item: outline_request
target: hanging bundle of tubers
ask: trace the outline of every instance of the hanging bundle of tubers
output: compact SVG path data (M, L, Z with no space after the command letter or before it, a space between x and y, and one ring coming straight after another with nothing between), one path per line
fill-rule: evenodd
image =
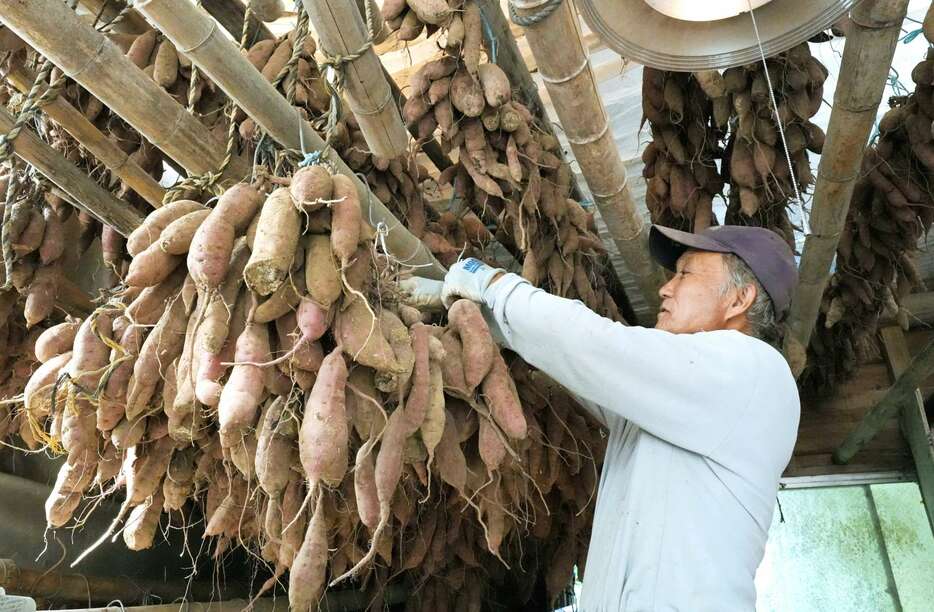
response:
M860 356L876 353L875 335L882 319L896 320L907 331L910 319L901 302L913 289L924 286L916 265L918 242L929 230L934 219L934 195L930 186L934 171L934 138L931 133L934 113L934 54L929 51L928 57L916 65L911 74L916 89L909 96L890 98L891 109L880 119L878 140L866 150L859 180L854 189L845 226L838 245L835 271L823 296L821 311L811 344L809 361L814 366L805 371L805 382L811 386L831 389L852 374Z
M794 229L788 215L787 206L795 197L795 188L776 120L769 89L770 81L798 189L802 195L814 180L807 151L819 154L823 148L824 132L808 120L817 113L823 100L823 84L827 76L827 69L811 55L807 42L767 60L767 68L758 63L727 69L721 77L726 93L719 99L725 99L733 109L732 132L725 153L723 172L731 184L726 219L726 223L767 227L784 236L794 250Z
M716 70L695 74L662 71L644 66L642 89L643 118L649 122L653 139L641 153L644 164L643 175L647 180L646 202L653 222L689 231L701 231L716 223L712 209L713 198L722 193L723 181L715 161L722 156L720 142L726 134L730 115L722 78Z
M441 145L457 162L442 172L437 183L452 190L454 205L458 211L472 210L485 223L496 227L495 237L522 262L522 276L558 295L579 298L595 311L619 320L617 307L607 293L601 271L602 244L597 234L593 216L571 197L572 171L561 159L559 140L538 126L530 110L513 96L512 85L506 73L495 63L482 61L483 38L479 4L470 0L442 28L447 37L444 53L419 67L409 80L408 100L403 109L403 119L421 135L440 134ZM469 223L464 215L464 226L470 236L476 221Z
M565 584L575 563L583 563L603 442L598 431L562 389L518 360L507 366L475 303L463 300L452 305L445 326L425 324L425 315L397 302L392 262L375 247L373 230L361 217L357 191L349 179L313 165L299 170L267 194L243 183L229 188L211 209L184 199L154 210L128 240L131 260L124 289L82 321L67 321L26 339L41 364L28 379L22 407L1 416L5 424L27 422L27 433L67 457L45 507L50 528L68 524L94 484L124 494L124 500L107 537L122 524L124 541L132 550L151 547L160 524L194 510L205 515L205 537L215 538L215 555L240 543L266 561L272 575L260 591L270 589L287 570L291 606L308 609L328 583L365 575L387 580L379 565L410 572L427 586L413 601L418 610L463 597L457 584L486 585L487 557L518 564L530 534L559 564L547 585L556 594ZM550 524L575 524L556 545ZM471 586L469 605L478 605L484 593Z

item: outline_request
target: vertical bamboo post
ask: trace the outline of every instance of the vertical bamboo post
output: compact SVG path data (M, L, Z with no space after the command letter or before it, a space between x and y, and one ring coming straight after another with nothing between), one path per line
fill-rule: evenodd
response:
M545 19L526 26L526 37L560 121L599 211L627 267L637 279L647 304L654 312L659 306L658 291L663 281L662 271L650 258L648 247L649 228L638 211L627 181L626 170L613 137L602 101L599 96L587 53L577 26L575 10L570 2L564 1ZM542 3L536 0L512 0L519 17L536 13Z
M219 29L218 23L205 12L187 0L144 0L136 5L138 10L167 36L180 52L184 53L270 136L285 147L298 149L302 141L309 150L323 150L326 146L325 142L287 101L238 51L236 47ZM339 157L333 153L328 157L338 172L351 178L356 185L364 215L375 224L382 222L386 228L386 244L395 256L416 268L420 275L436 278L443 277L444 269L420 240L408 231Z
M852 10L833 105L818 171L810 217L810 232L806 238L799 267L799 284L791 305L788 322L789 331L785 341L787 354L791 343L798 343L799 349L808 345L819 311L830 269L846 219L853 191L860 169L866 145L881 99L900 32L900 27L907 10L908 0L869 0L859 4Z
M380 61L371 45L367 48L368 33L355 2L344 0L301 0L319 37L319 46L326 56L360 56L343 64L345 92L351 110L356 117L370 150L377 156L392 159L407 152L408 134L394 100Z
M16 155L33 166L47 178L72 197L81 209L118 231L121 235L126 236L141 223L143 216L134 209L105 190L70 162L60 153L38 138L31 130L24 128L13 142L13 150ZM4 109L0 109L0 131L6 133L14 126L14 118Z
M59 95L48 104L42 107L42 111L63 128L94 156L154 208L161 207L165 191L158 182L149 175L109 138L98 130L85 116ZM24 93L28 92L36 76L21 64L17 63L9 68L5 76L18 90Z
M209 130L130 61L115 44L82 20L64 3L57 0L4 1L0 12L0 20L22 39L55 64L155 145L181 164L189 172L198 174L217 170L223 159L225 147ZM223 178L239 181L250 173L249 162L234 156Z

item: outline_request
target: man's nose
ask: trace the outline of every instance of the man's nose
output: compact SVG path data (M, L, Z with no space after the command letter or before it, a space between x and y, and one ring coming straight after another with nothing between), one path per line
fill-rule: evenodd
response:
M675 279L673 277L661 287L658 292L660 297L664 299L673 296L673 284Z

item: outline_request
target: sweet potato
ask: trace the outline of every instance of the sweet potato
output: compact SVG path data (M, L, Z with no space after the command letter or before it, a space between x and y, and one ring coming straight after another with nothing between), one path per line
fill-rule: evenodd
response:
M255 470L259 484L269 497L277 503L289 480L289 466L293 464L295 427L283 410L285 403L283 399L276 397L264 412L257 433L257 445L255 457Z
M51 315L55 308L59 287L61 283L61 269L60 262L56 261L48 265L38 268L27 290L24 308L24 316L26 320L27 328L31 328Z
M127 274L124 280L127 285L132 286L150 287L159 284L167 278L183 260L182 256L170 255L161 249L157 241L133 257Z
M346 354L358 363L371 367L381 372L397 372L401 369L387 340L383 335L380 326L364 301L360 299L354 300L336 315L334 332L336 339Z
M464 68L459 68L452 80L449 98L453 106L467 117L479 117L485 108L486 102L482 87ZM440 118L438 123L444 128Z
M153 74L153 79L157 84L166 89L172 87L178 78L179 62L178 54L174 45L170 40L166 39L160 43L155 56Z
M109 359L110 350L101 338L110 338L113 316L111 312L103 310L98 310L82 322L76 334L73 349L73 355L66 370L72 382L86 391L94 393Z
M406 0L410 9L415 12L419 19L425 24L438 25L444 25L449 19L453 10L448 5L447 0Z
M296 308L302 296L306 291L305 282L305 275L300 273L287 278L272 295L256 308L253 314L253 320L257 323L267 323L275 320Z
M127 520L123 533L123 539L129 549L136 551L143 550L151 547L157 530L164 503L164 496L160 488L149 499L133 508Z
M479 6L475 3L471 2L465 5L461 16L464 28L464 38L462 55L467 74L474 80L478 77L479 62L482 45L482 19Z
M334 253L340 261L342 267L347 267L357 250L357 245L360 239L360 231L362 220L362 213L356 187L351 179L343 175L334 175L333 180L333 191L332 196L335 201L331 206L331 245Z
M208 289L217 288L226 276L237 233L246 228L252 220L263 201L263 196L252 186L245 184L238 184L227 190L219 199L211 214L198 228L191 242L187 260L189 272L198 287Z
M478 76L487 104L491 107L496 108L509 101L511 97L511 86L508 78L504 71L497 65L493 63L486 63L479 66Z
M34 351L36 359L41 363L45 363L55 356L62 354L71 350L76 335L81 323L81 319L69 319L43 331L36 340Z
M422 425L429 408L430 396L429 349L429 336L428 327L423 324L416 324L412 329L412 349L414 353L414 368L412 372L412 384L403 407L405 414L408 435L414 434Z
M14 254L21 256L31 253L38 249L43 239L45 228L45 220L41 210L37 207L33 207L29 213L29 219L23 231L17 236L12 245Z
M189 200L177 200L154 211L147 216L141 225L134 230L128 237L126 247L130 256L134 257L148 247L159 238L162 231L173 221L191 212L205 208L201 203Z
M149 59L155 46L157 38L157 32L151 29L139 35L130 47L126 54L127 58L139 68L142 69L149 65Z
M147 337L141 348L128 384L127 399L127 418L133 421L145 412L154 393L165 375L165 368L181 353L189 320L185 317L183 301L177 296L165 311L156 326Z
M509 372L508 367L500 354L495 352L492 367L482 383L482 390L487 400L492 417L505 434L514 439L524 439L528 432L528 427L514 382Z
M164 313L166 308L166 302L177 294L187 275L183 267L179 267L165 280L157 285L142 289L139 294L126 308L126 315L130 320L139 325L154 325Z
M348 373L341 350L338 346L324 359L313 388L306 402L304 415L299 433L299 455L311 490L321 483L331 486L339 485L347 469L348 434L345 399L345 389Z
M160 248L165 252L172 255L183 255L187 253L195 233L200 225L212 212L208 210L196 210L181 217L170 223L162 232L159 239Z
M53 386L72 356L71 350L57 355L49 357L42 365L33 372L25 386L23 394L24 410L37 419L49 414L52 391ZM64 386L60 385L57 401L60 402L64 401Z
M486 376L493 366L496 350L488 328L477 305L471 301L462 299L455 302L449 310L448 315L451 326L458 334L461 340L466 390L471 393Z
M427 452L427 466L431 465L434 458L435 450L442 438L445 425L445 401L442 370L439 362L431 359L429 369L429 398L428 409L420 428L420 434Z
M291 196L296 205L300 205L306 212L311 212L322 207L326 201L332 198L333 183L330 173L325 166L313 165L298 170L292 177L289 190Z
M300 610L309 610L316 606L324 588L328 555L328 526L322 502L323 495L319 493L313 514L308 526L303 542L292 563L289 578L289 604L291 609Z
M218 419L223 446L239 441L239 435L245 428L253 426L255 422L264 387L262 370L258 366L245 364L240 362L263 362L269 357L269 339L265 325L252 323L240 335L236 343L235 364L228 381L224 387L218 405Z
M40 262L45 265L50 263L60 258L64 251L65 245L64 227L61 219L58 213L50 207L43 208L43 215L45 219L45 229L39 249Z
M251 289L261 295L270 295L280 286L290 270L297 246L300 232L300 221L298 213L287 188L279 188L268 197L260 212L260 217L250 259L244 270L244 280Z
M305 264L304 271L305 283L309 297L326 309L340 297L342 290L340 271L335 262L329 237L324 235L312 234L305 241Z

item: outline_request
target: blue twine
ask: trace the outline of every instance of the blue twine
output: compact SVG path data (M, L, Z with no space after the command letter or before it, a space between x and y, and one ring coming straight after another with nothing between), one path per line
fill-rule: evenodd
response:
M494 36L491 26L483 11L481 11L481 20L485 36L489 42L491 62L495 64L497 56L497 48L498 42Z
M908 44L912 42L917 36L923 32L923 28L919 28L910 32L904 36L901 40L902 44Z
M314 165L318 165L323 162L322 151L312 151L314 152L304 154L302 161L299 162L298 166L302 168Z

